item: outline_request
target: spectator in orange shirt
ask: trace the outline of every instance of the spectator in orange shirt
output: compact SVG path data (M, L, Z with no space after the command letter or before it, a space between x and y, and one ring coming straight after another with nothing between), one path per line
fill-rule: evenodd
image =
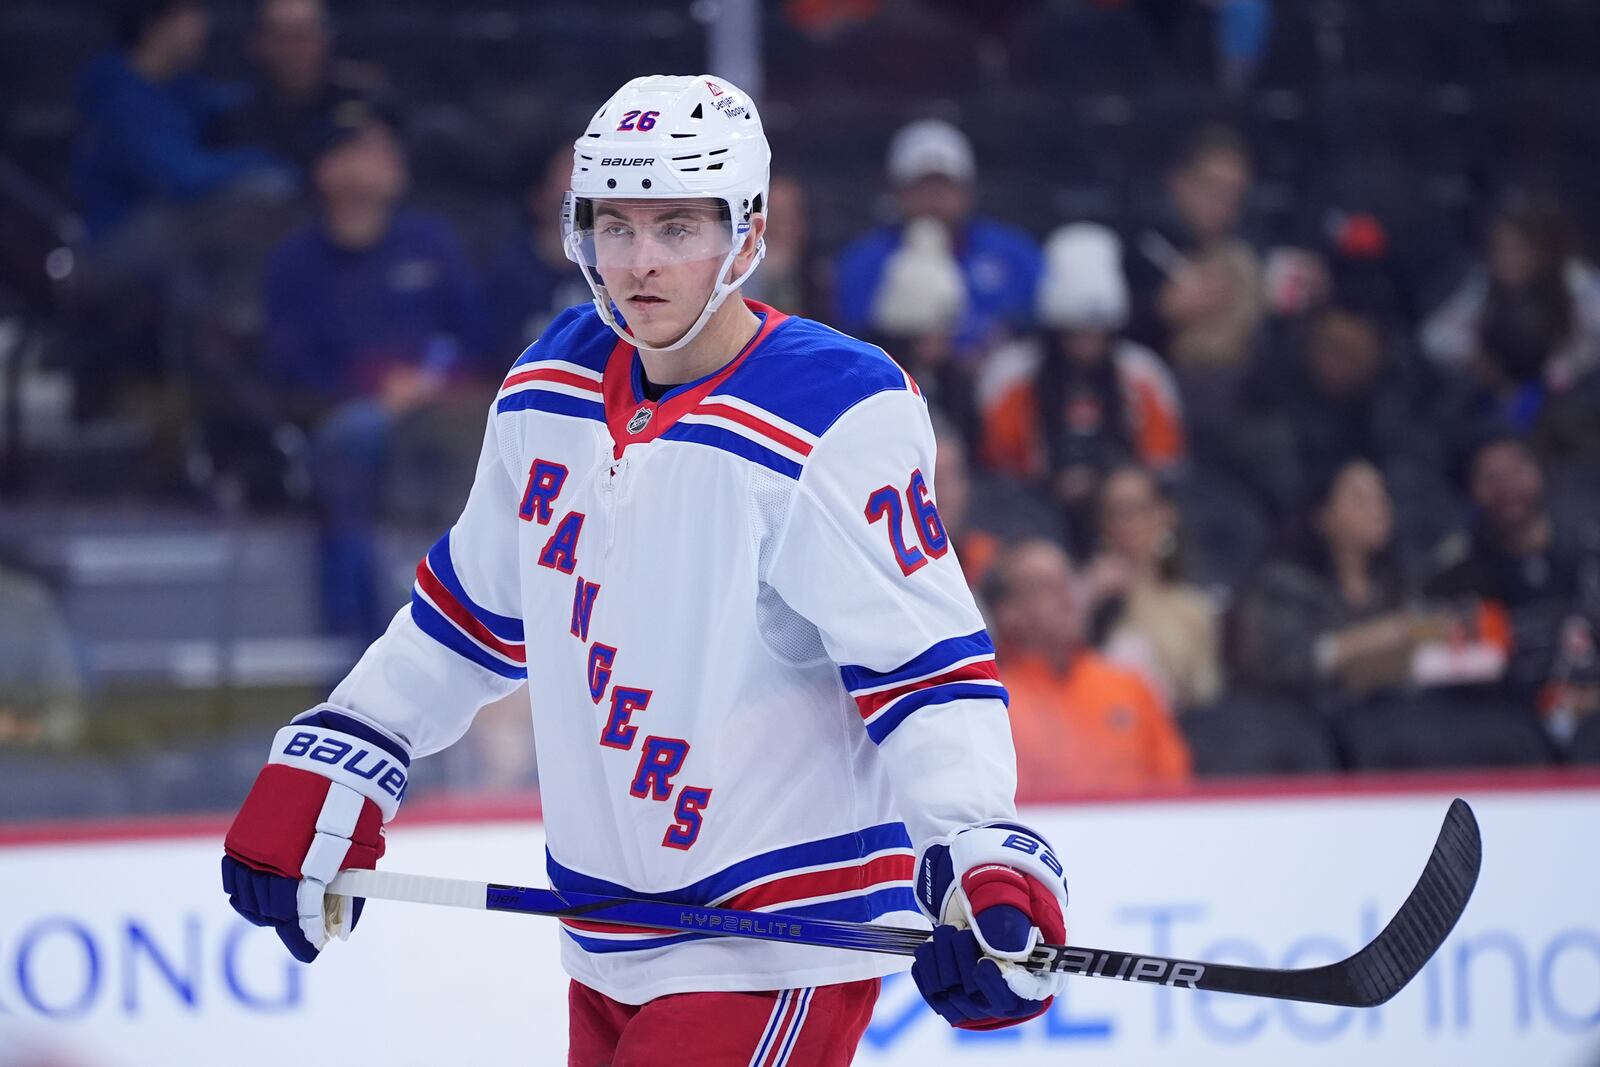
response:
M1114 665L1086 644L1085 606L1079 581L1064 551L1052 541L1036 539L1020 543L997 561L989 583L988 600L998 638L1002 675L1010 695L1010 714L1018 761L1019 797L1057 794L1064 790L1103 792L1181 783L1191 776L1190 753L1163 701L1138 674Z
M1072 547L1081 555L1093 526L1093 502L1105 473L1132 460L1159 472L1173 469L1184 457L1186 448L1180 397L1170 373L1156 353L1121 336L1128 317L1128 294L1121 268L1121 247L1115 235L1102 225L1076 224L1059 229L1047 243L1045 269L1039 286L1036 312L1042 334L996 351L986 365L979 390L984 422L983 459L992 468L1046 485L1065 510Z

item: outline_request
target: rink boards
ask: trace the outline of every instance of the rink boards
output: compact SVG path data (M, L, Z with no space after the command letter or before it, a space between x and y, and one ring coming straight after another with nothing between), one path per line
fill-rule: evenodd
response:
M1331 786L1030 807L1023 817L1055 839L1071 878L1070 941L1102 947L1282 967L1310 966L1344 956L1374 935L1410 889L1452 795L1467 796L1482 824L1485 860L1479 891L1454 935L1416 982L1383 1008L1362 1012L1076 979L1046 1018L998 1035L957 1035L926 1009L904 975L888 981L857 1064L950 1067L993 1063L1307 1065L1525 1064L1529 1067L1596 1067L1600 1062L1600 777L1442 780L1351 789ZM222 822L0 829L0 1067L24 1049L51 1050L77 1067L281 1066L286 1058L405 1067L479 1063L564 1064L565 981L556 963L558 930L547 920L396 904L372 905L351 943L337 945L309 969L292 962L273 936L234 917L217 887ZM543 885L540 828L501 811L407 812L392 831L385 868Z

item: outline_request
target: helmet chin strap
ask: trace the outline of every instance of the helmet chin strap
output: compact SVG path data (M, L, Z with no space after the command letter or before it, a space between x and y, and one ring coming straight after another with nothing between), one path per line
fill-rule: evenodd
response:
M594 295L593 302L601 318L619 338L638 348L658 352L670 352L679 350L695 338L730 293L737 291L753 273L764 257L765 251L764 238L758 238L755 255L749 267L732 281L721 281L731 268L740 250L738 244L731 249L718 272L719 281L710 294L704 307L695 321L684 334L670 345L660 346L651 345L632 334L619 322L616 309L609 295L608 289L595 278L588 267L579 260L579 265Z

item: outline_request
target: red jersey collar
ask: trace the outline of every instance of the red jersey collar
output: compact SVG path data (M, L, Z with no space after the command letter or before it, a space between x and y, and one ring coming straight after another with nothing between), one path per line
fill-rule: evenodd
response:
M790 316L757 301L746 299L744 304L762 320L760 328L735 357L718 370L696 381L677 386L658 402L641 397L635 386L635 368L639 361L637 346L618 339L608 358L602 382L606 423L613 442L613 458L620 458L627 445L654 441L684 416L696 408L739 368L748 356Z

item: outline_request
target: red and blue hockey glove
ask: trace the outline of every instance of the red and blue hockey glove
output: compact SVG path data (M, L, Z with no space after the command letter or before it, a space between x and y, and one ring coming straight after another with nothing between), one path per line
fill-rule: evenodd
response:
M1038 943L1064 944L1067 892L1061 865L1042 836L1019 824L995 823L961 830L947 841L928 846L920 859L916 889L920 905L936 924L932 939L918 948L911 973L927 1003L953 1026L974 1031L1013 1026L1046 1012L1065 977L1036 974L1020 966Z
M254 924L274 927L293 957L309 964L333 936L346 938L360 916L363 900L327 919L324 910L326 885L344 868L373 868L384 851L383 825L393 818L405 793L410 757L407 743L384 729L344 709L324 704L296 718L275 736L270 755L227 834L222 865L223 885L233 907Z

